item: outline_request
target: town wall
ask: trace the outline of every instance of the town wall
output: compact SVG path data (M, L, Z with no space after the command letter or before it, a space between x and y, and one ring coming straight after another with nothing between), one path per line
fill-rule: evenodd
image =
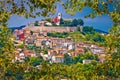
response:
M25 28L32 31L36 31L45 32L43 31L48 32L72 32L76 31L76 27L69 27L59 26L61 27L55 26L29 26Z

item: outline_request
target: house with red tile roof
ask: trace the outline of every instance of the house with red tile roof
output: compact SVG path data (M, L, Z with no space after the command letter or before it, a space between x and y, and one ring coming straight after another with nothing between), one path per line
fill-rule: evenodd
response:
M15 29L13 33L13 34L17 40L24 40L25 37L24 32L25 31L21 30Z

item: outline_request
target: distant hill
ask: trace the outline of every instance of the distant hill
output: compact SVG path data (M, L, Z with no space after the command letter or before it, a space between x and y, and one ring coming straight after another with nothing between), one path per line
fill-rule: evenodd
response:
M98 29L94 29L96 30L96 32L107 34L109 33Z
M9 29L12 29L12 32L16 29L20 30L21 29L25 27L27 25L23 25L19 27L13 27Z

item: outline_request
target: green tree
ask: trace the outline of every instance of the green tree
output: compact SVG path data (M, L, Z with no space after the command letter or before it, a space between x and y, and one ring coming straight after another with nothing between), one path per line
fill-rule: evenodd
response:
M31 1L27 0L21 0L17 1L15 0L9 1L11 0L4 0L6 1L2 0L0 1L0 5L3 5L1 6L0 7L0 14L1 20L0 18L0 23L5 22L7 22L9 18L12 14L16 14L21 16L25 16L27 18L31 17L35 18L36 14L38 16L47 16L54 13L56 8L56 2L59 2L59 0L50 0L52 1L46 0L47 1L39 0L29 0ZM2 17L3 16L5 17Z
M20 44L22 45L17 46L17 48L24 48L28 47L24 44Z
M45 20L49 22L51 22L51 18L46 18Z
M84 21L82 19L78 19L77 21L79 26L83 26L84 25Z
M93 27L85 26L84 26L82 31L83 33L94 34L95 30Z
M14 43L13 45L13 39L14 39L11 34L11 30L5 25L0 25L0 70L1 76L0 74L0 79L3 79L5 76L6 70L10 67L7 65L10 65L12 61L13 59L14 61L14 55L13 50L14 52L14 45L13 47Z
M65 65L66 64L68 65L72 63L72 59L71 58L68 54L64 54Z
M39 21L35 21L34 26L39 26Z
M83 20L81 19L74 19L72 22L72 26L83 26L84 24Z
M83 63L81 62L85 59L84 58L83 54L79 54L77 57L73 57L73 60L72 60L74 64L79 63L77 62L81 63Z
M93 60L94 58L94 57L91 53L87 52L84 54L84 59Z
M72 26L78 26L78 22L77 19L74 19L72 22Z
M30 33L32 36L34 32L32 31L30 31Z
M40 56L36 58L35 57L31 57L30 60L30 65L35 66L42 64L43 60L44 59Z
M45 49L44 52L44 54L48 54L48 49Z
M80 28L80 26L77 26L77 31L81 31Z
M93 41L98 42L105 42L105 40L104 36L99 33L95 33L93 37Z
M94 60L99 61L99 59L97 54L94 54Z
M64 26L68 26L72 27L73 26L71 22L72 21L64 21Z
M60 25L63 25L64 23L64 21L61 17L60 21Z

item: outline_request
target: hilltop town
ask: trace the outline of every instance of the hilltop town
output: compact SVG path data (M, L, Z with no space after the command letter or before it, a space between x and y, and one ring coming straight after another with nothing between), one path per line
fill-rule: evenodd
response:
M120 80L120 0L0 0L0 80Z
M90 62L94 60L98 62L103 62L105 59L105 47L97 45L98 44L88 43L83 42L85 41L78 40L80 41L72 40L72 37L69 36L64 38L60 37L53 37L48 35L48 33L63 33L65 34L75 32L79 29L82 33L83 24L84 23L76 25L79 27L75 27L77 26L75 25L68 25L61 23L61 19L62 19L67 22L72 23L73 20L71 19L63 19L61 13L58 13L58 17L52 18L51 20L47 20L37 21L32 23L28 23L24 28L20 29L21 30L16 29L13 31L13 35L15 39L14 40L14 46L16 47L15 54L15 62L19 61L20 62L24 62L26 59L26 57L34 57L36 58L40 56L45 60L49 61L51 63L65 63L66 61L66 55L70 57L69 58L75 57L81 55L88 54L88 58L83 59L82 62L84 64L90 63ZM93 58L95 54L96 57L97 55L97 59L95 58ZM93 57L90 57L91 56Z

